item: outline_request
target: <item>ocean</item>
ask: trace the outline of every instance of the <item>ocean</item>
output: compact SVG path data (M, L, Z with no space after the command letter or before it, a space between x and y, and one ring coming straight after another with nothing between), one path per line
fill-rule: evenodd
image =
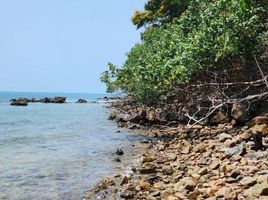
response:
M108 111L104 103L96 103L97 98L105 96L105 94L78 94L54 93L0 92L0 199L16 200L19 199L29 200L34 199L42 200L57 199L80 199L85 192L104 177L111 174L117 169L119 164L113 161L115 152L117 147L122 147L124 150L133 152L131 143L140 139L135 135L128 132L128 130L122 130L122 133L117 133L118 128L116 124L112 121L107 120L108 115ZM35 98L48 97L53 97L56 96L66 96L68 103L59 104L30 103L25 107L9 106L9 99L21 97ZM82 104L73 103L80 98L91 101L90 103Z

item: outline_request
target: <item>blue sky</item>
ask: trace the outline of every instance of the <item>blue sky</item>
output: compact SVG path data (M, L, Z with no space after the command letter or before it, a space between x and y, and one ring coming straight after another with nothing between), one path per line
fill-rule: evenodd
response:
M105 92L105 87L99 80L100 73L105 70L109 61L117 65L121 65L126 58L125 54L129 51L132 46L139 41L140 35L135 26L131 24L130 18L135 10L142 9L146 0L33 0L2 0L0 3L0 24L1 28L0 35L0 91L30 91L53 92L74 92L101 93Z

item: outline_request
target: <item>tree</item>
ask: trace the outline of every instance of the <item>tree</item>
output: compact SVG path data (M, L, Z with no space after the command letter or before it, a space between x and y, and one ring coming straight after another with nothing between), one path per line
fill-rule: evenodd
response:
M137 26L137 28L144 26L151 25L149 26L159 25L171 22L175 19L176 19L186 10L189 3L189 0L149 0L145 5L143 11L136 11L132 18L132 20L133 24Z

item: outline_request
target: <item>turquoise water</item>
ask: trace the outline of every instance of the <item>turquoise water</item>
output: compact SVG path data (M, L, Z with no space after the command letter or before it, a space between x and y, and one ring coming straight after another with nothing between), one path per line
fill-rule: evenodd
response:
M59 104L52 104L32 103L25 107L13 107L8 104L8 99L19 97L33 97L37 98L45 96L59 96L59 94L29 93L0 93L0 195L0 199L45 199L78 199L91 187L99 181L103 177L110 174L115 169L117 164L113 162L114 155L112 153L119 147L128 147L131 141L138 139L130 134L121 134L115 133L118 129L114 122L107 120L107 110L104 104L99 103L77 104L73 103ZM80 98L84 98L88 100L92 100L104 95L72 94L62 94L72 102Z

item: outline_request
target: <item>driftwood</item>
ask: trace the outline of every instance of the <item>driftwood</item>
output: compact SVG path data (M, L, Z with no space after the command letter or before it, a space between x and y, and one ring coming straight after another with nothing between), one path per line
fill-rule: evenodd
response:
M195 111L188 109L190 110L184 114L188 119L188 125L202 124L204 122L211 116L224 107L230 107L236 102L240 103L247 104L246 111L249 111L252 104L268 99L268 83L267 79L268 75L265 75L265 73L261 67L255 56L253 56L256 65L258 70L255 70L255 76L260 78L253 80L249 81L247 80L243 81L239 80L239 75L241 68L237 71L237 77L233 76L238 80L232 82L228 82L229 77L220 79L218 74L214 72L210 74L212 74L216 77L215 80L219 79L221 82L208 82L188 85L187 88L196 93L200 96L201 103L205 103L204 98L209 106L205 106L197 105ZM248 72L245 69L244 75ZM192 100L196 103L198 100ZM203 94L201 93L203 89Z

